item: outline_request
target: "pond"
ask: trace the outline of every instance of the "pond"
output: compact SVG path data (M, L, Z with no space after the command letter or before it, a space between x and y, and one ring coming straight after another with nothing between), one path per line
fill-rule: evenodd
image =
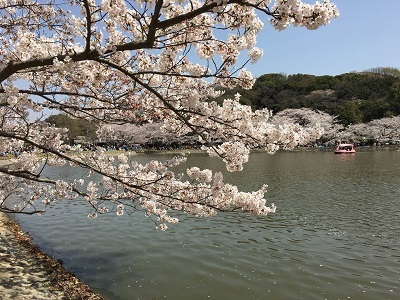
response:
M89 210L84 201L62 201L42 216L19 216L18 220L24 230L30 232L36 244L49 254L63 261L65 266L106 299L358 299L396 299L400 293L400 151L377 151L359 152L353 155L337 155L317 150L316 152L279 152L272 156L265 153L252 153L244 171L239 173L224 173L225 181L237 185L244 191L257 189L267 182L269 189L266 198L277 205L277 212L264 217L243 214L222 213L207 219L181 215L179 224L170 225L166 232L156 231L153 223L139 212L129 216L106 215L90 220L86 218ZM217 159L201 154L191 154L183 168L194 165L215 170L224 170L224 165ZM85 175L67 167L47 168L48 173L66 179ZM153 159L169 159L172 155L134 155L135 160L143 162Z

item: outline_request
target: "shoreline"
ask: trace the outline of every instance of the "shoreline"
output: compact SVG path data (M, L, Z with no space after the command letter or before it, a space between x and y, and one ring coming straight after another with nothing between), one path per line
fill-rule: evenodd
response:
M118 150L106 151L105 154L109 156L117 156L120 154L126 154L128 157L140 155L157 154L168 154L185 155L203 153L207 153L206 151L198 149L192 148L194 149L187 149L165 150L149 149L142 151L128 151ZM399 151L400 149L400 144L396 145L385 145L363 146L354 146L358 152L369 151L392 151L390 150ZM335 146L325 147L320 148L316 147L296 147L292 149L288 150L278 150L279 153L281 151L296 152L306 151L311 152L317 151L328 152L334 152ZM12 161L14 157L10 155L8 156L0 157L0 167L10 167L13 165ZM268 152L265 149L261 148L250 149L250 153Z
M0 299L7 299L26 300L30 299L57 300L73 300L77 299L94 300L100 300L104 298L95 293L85 284L78 279L73 273L68 271L57 261L40 250L38 246L34 245L29 234L23 232L17 222L5 213L0 212Z

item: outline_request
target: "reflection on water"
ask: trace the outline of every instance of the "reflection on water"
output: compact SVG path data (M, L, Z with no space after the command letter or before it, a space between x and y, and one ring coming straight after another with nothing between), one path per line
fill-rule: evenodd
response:
M34 236L34 241L47 251L64 261L64 265L108 299L324 299L397 299L400 287L400 265L399 242L400 236L399 211L400 152L377 152L361 152L354 155L335 155L323 152L285 152L271 156L264 153L254 153L242 173L225 174L226 181L237 185L244 190L257 189L265 183L269 185L268 201L278 205L277 213L264 217L235 214L220 214L214 218L204 219L178 214L182 221L165 232L154 231L154 225L140 213L118 218L111 214L94 220L86 219L88 209L82 201L62 201L44 216L20 217L21 225ZM198 164L203 168L222 169L223 165L216 159L193 153L185 166ZM52 168L47 171L64 176L86 176L63 168ZM156 157L166 159L171 156L143 156L134 157L143 161Z

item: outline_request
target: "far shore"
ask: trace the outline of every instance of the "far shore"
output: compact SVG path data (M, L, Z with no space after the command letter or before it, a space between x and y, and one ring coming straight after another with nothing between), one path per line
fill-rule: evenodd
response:
M187 155L191 153L207 153L203 150L197 149L194 148L190 149L183 149L166 150L152 149L142 149L138 151L128 150L117 150L105 151L106 155L115 156L122 154L129 156L139 155L154 154L168 154ZM376 145L372 146L361 146L355 147L358 152L369 151L394 150L400 151L400 145ZM331 147L297 147L293 149L289 150L279 150L282 151L295 151L293 152L302 151L320 151L333 152L335 146ZM0 157L0 167L10 166L14 163L12 161L15 157L10 154L6 156ZM265 152L267 151L261 148L259 149L252 149L251 152Z

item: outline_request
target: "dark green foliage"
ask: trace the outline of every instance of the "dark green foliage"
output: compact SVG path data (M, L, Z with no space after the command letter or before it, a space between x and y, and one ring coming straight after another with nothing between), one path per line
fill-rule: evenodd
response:
M400 113L400 80L397 80L390 88L389 93L389 97L388 101L390 104L390 106L393 110L394 115L399 115Z
M349 101L344 104L340 113L338 116L339 121L343 124L346 125L361 123L363 122L362 114L359 108L358 101Z
M251 105L255 109L260 109L266 107L276 113L287 108L299 108L303 107L321 110L335 116L344 124L351 124L370 121L374 119L400 114L400 71L395 68L375 68L364 72L343 74L336 76L318 76L303 74L299 74L287 76L283 74L266 74L259 77L251 90L235 89L227 92L222 98L231 97L238 92L242 95L242 103Z
M386 99L378 99L376 100L368 100L362 101L360 108L363 113L363 120L364 122L368 122L372 120L377 119L384 117L389 117L395 115L394 110Z
M84 119L78 119L72 118L65 114L60 114L56 115L52 115L45 120L47 122L57 127L62 128L68 128L68 133L67 133L70 144L71 143L80 136L84 136L90 139L95 140L96 136L97 125L94 123Z

